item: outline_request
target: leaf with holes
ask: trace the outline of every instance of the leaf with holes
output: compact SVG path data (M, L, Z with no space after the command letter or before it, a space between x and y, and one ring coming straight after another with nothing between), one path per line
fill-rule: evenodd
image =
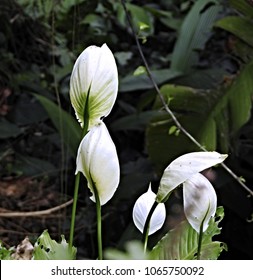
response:
M77 251L75 247L70 248L63 235L62 234L62 239L60 243L58 243L54 240L52 240L47 230L45 230L40 236L37 240L34 246L34 250L33 257L34 260L75 260L76 258L76 251Z
M157 244L152 250L150 254L152 259L163 260L192 260L196 259L197 252L198 246L198 234L191 226L187 221L183 221L174 229L168 232ZM209 260L213 260L218 259L219 256L224 249L226 250L226 244L221 242L212 240L214 236L220 234L220 230L221 230L218 226L224 216L224 211L222 207L218 207L216 213L216 218L212 218L210 221L209 226L205 233L203 234L201 255L201 259Z

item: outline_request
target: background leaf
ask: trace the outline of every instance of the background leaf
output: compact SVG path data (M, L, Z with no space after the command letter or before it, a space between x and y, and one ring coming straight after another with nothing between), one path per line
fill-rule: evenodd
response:
M171 108L175 113L182 125L208 150L214 150L218 149L223 153L227 153L229 148L229 142L235 136L238 131L249 119L251 114L253 90L253 82L252 78L253 68L253 62L249 62L242 70L233 82L231 86L214 91L208 91L198 90L191 88L167 84L161 88L161 92ZM180 133L177 135L169 134L169 128L175 124L168 115L166 113L152 119L147 128L147 147L150 158L160 172L174 159L180 155L197 149L195 145L184 135ZM160 100L157 98L154 107L158 109L162 107Z
M35 94L36 97L41 103L47 112L51 120L62 137L64 142L67 146L74 157L76 156L77 150L80 143L81 137L81 128L77 120L76 120L68 113L62 109L57 105L47 98L43 96Z
M249 1L241 0L229 0L229 3L231 6L232 7L249 18L253 19L253 6L251 5L250 5Z
M245 18L243 18L236 16L230 16L222 19L216 22L214 26L222 28L225 30L233 34L248 44L253 47L253 36L252 21L249 20Z
M203 48L205 43L208 38L208 32L212 26L213 23L217 17L217 15L221 8L217 1L209 0L199 0L195 2L188 14L185 18L180 30L172 55L171 65L171 69L184 73L189 72L192 67L197 64L198 60L198 55L197 51Z

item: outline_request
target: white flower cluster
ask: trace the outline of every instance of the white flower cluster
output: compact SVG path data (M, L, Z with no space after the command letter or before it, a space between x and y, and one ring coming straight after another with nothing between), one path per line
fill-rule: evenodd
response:
M89 188L93 194L91 198L95 202L94 187L97 190L101 205L107 203L112 197L118 186L120 177L120 170L118 158L115 146L106 127L102 119L107 116L111 111L116 99L118 90L118 75L117 68L113 54L105 43L102 47L92 46L86 48L77 59L74 65L70 81L70 97L72 105L75 111L76 116L82 127L86 121L88 124L88 132L84 137L81 142L78 150L76 162L77 164L76 173L81 172L86 177Z

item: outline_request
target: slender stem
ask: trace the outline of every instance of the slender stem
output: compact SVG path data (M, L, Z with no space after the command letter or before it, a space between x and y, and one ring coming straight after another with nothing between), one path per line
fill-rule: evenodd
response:
M146 252L148 240L149 230L151 218L158 204L159 203L155 201L152 206L148 214L147 218L145 222L143 233L144 252L145 254Z
M72 248L73 244L74 233L75 221L76 211L78 195L79 186L80 178L80 172L78 172L75 177L75 181L74 194L73 200L72 213L71 217L70 234L69 243L69 247Z
M202 243L203 233L203 223L202 221L200 228L199 236L198 241L198 247L197 256L197 260L200 260L201 252Z
M74 233L75 223L76 211L78 196L79 187L80 179L80 172L78 172L75 177L75 183L74 192L73 203L71 219L70 232L69 246L71 249L73 245ZM89 104L88 102L91 84L90 86L87 93L87 97L84 108L84 120L81 138L81 141L87 133L88 132L89 118Z
M96 206L97 220L97 233L98 251L98 260L102 260L103 259L102 248L102 227L101 210L101 206L99 196L97 190L95 186L93 186L94 193L96 202Z

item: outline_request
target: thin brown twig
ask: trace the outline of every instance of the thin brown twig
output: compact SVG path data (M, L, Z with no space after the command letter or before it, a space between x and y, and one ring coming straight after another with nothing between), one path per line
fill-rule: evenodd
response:
M52 214L52 213L60 210L67 207L68 206L72 204L73 200L73 199L70 200L62 204L55 207L44 210L37 211L23 212L8 212L0 213L0 217L30 217L41 216L48 215Z
M147 74L154 88L157 93L160 100L165 110L170 116L179 130L193 142L199 149L203 151L207 151L204 146L203 146L184 128L178 120L174 113L171 110L165 100L153 76L146 59L143 53L142 48L139 42L139 40L132 23L131 17L125 3L125 0L121 0L122 5L126 15L127 20L133 35L139 52L143 62L146 69ZM222 163L220 164L247 192L253 197L253 191L248 187L244 184L240 177L237 176L226 164Z

